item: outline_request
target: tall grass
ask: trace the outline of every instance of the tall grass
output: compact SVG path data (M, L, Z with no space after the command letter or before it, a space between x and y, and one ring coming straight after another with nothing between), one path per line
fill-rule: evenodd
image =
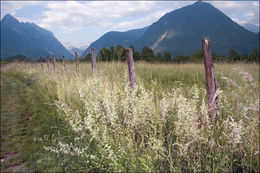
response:
M42 71L40 67L36 68L29 65L14 63L4 68L1 72L8 73L30 80L35 79L35 82L31 85L32 93L37 99L38 109L42 109L42 113L34 118L42 118L50 123L50 131L40 130L34 142L40 142L42 146L41 162L36 162L47 167L51 160L56 160L55 164L60 164L64 171L144 171L148 172L163 171L178 172L182 171L211 172L251 171L260 172L259 157L259 81L258 64L216 64L216 71L219 99L219 119L217 124L208 117L204 70L203 64L158 64L136 63L137 86L135 90L129 88L127 65L120 63L97 63L98 75L93 75L89 64L80 64L80 71L77 75L75 64L68 64L67 71L64 70L62 65L58 65L55 73L51 67Z

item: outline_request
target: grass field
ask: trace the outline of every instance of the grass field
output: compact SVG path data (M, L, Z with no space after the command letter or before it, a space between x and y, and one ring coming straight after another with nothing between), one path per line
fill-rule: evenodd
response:
M19 153L16 158L1 162L1 170L5 170L16 164L22 165L22 169L34 171L121 171L144 172L165 171L175 172L186 171L206 172L260 171L259 156L259 64L215 64L215 68L219 99L219 119L216 124L207 113L207 99L205 73L203 64L152 64L141 62L135 64L137 80L137 86L135 90L129 89L127 64L122 63L97 63L97 74L93 75L90 63L80 63L80 72L76 73L75 64L68 64L65 72L62 65L58 64L54 73L52 65L48 68L45 63L43 70L39 64L36 68L32 64L14 63L1 67L1 120L1 154L1 159L8 153ZM23 135L14 135L26 130Z

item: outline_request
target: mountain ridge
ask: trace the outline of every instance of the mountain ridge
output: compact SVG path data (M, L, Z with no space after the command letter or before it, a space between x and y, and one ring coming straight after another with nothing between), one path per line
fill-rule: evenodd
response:
M60 58L64 55L68 60L74 56L62 45L62 43L57 40L53 33L33 23L25 22L27 23L21 22L9 14L6 14L3 18L0 23L1 27L1 58L7 58L14 55L20 54L32 59L35 55L38 59L41 55L44 59L48 55L54 55L58 58Z
M142 51L142 48L146 46L152 48L155 53L162 52L170 52L174 57L180 54L185 55L190 55L201 49L201 39L205 37L210 37L212 52L221 55L227 55L231 49L235 49L240 54L251 53L252 50L259 46L259 38L256 34L249 31L235 22L221 11L209 3L198 1L194 3L167 13L158 20L147 27L141 36L130 44L134 46L135 50ZM85 52L89 52L90 47L98 48L97 51L104 47L108 48L110 45L102 46L98 41L112 32L108 32L92 43L91 43L89 47ZM110 35L110 40L116 40ZM82 55L83 57L86 53Z
M256 25L249 23L247 23L243 25L244 28L252 32L257 33L259 32L260 28L260 26L256 26Z
M108 48L111 46L115 46L119 45L124 46L128 46L132 44L133 44L133 42L143 34L149 26L147 26L139 29L133 29L126 31L111 31L104 34L95 41L92 43L90 45L84 52L81 56L82 57L86 56L90 51L90 48L94 47L96 52L103 48Z
M198 1L191 5L186 6L168 13L163 16L149 27L145 33L136 41L135 47L140 51L145 46L151 47L164 35L165 35L156 48L153 49L155 53L168 51L175 56L179 54L188 55L192 54L201 48L200 40L204 37L208 37L211 39L212 51L215 53L223 55L227 55L228 51L233 48L237 50L239 54L250 53L255 47L258 41L255 41L256 35L234 22L222 12L209 3L202 2ZM244 44L240 43L242 40Z

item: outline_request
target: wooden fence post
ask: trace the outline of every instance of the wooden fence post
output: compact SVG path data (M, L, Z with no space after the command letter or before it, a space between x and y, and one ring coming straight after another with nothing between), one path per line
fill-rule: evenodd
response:
M78 56L77 52L75 52L75 56L76 64L76 71L79 72L79 63Z
M56 66L56 62L55 55L53 55L53 67L55 73Z
M129 76L130 85L132 89L134 89L136 84L135 71L133 56L132 49L130 48L126 48L127 64L128 64Z
M49 68L49 56L48 54L46 59L47 63L47 67Z
M64 69L66 72L66 60L64 56L62 56L63 60Z
M208 38L204 38L200 41L202 41L202 45L204 57L204 62L207 85L208 101L209 112L210 116L214 116L213 119L215 116L215 121L217 121L218 117L217 110L218 98L216 94L216 79L215 75L214 66L212 61L212 57L210 47L210 41Z
M42 58L40 55L40 64L42 69L43 69Z
M96 59L95 55L94 48L91 48L91 63L93 72L96 73Z

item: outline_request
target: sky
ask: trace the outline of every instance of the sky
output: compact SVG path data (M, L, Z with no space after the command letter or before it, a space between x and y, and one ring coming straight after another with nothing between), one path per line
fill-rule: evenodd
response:
M61 43L66 47L86 48L90 44L107 32L112 31L126 31L132 29L141 28L152 24L165 14L174 10L196 2L194 1L1 1L1 20L6 13L8 13L12 15L21 22L32 22L52 32ZM259 26L259 1L204 1L210 3L215 7L222 11L234 21L241 25L249 23Z

